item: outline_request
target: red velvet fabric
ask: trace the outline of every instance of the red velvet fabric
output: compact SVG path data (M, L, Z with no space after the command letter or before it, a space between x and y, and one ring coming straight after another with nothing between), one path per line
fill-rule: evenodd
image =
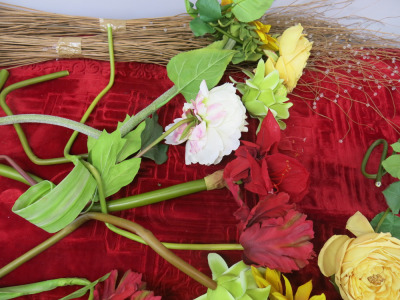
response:
M315 237L313 241L317 254L330 235L345 233L346 219L359 210L369 218L387 208L381 191L390 181L388 176L383 178L383 188L376 188L373 181L363 177L360 171L361 160L367 148L375 139L384 138L393 144L400 136L386 121L373 110L372 100L382 112L383 116L396 124L400 124L400 86L398 73L391 75L394 67L399 64L388 61L392 69L381 68L380 75L393 76L393 86L397 86L396 90L373 87L361 90L347 82L322 81L319 74L307 71L299 84L309 83L314 86L314 94L325 93L317 103L316 113L311 109L312 103L302 98L311 95L299 86L289 98L294 103L282 141L292 148L287 152L303 163L310 173L310 191L296 206L314 222ZM149 288L165 299L192 299L204 293L206 289L159 257L151 248L126 239L111 232L100 222L91 221L55 245L0 280L0 286L16 285L63 277L83 277L94 280L115 268L122 274L129 269L141 273ZM233 215L237 207L231 193L226 189L195 194L144 207L116 213L116 215L135 221L153 232L161 241L189 243L234 243L238 241L237 222ZM109 63L90 60L59 60L11 69L7 85L26 79L56 71L69 70L70 76L13 91L6 101L15 113L41 113L79 120L90 103L109 81ZM172 85L163 66L136 63L117 63L115 83L110 92L101 100L87 123L95 128L112 130L127 114L131 115L143 108ZM0 177L0 267L52 236L11 212L14 201L27 189L27 185ZM217 166L184 165L184 145L169 147L167 163L159 166L145 159L135 181L112 198L118 198L157 189L200 178L224 167L234 156L227 157ZM13 127L9 125L0 128L0 154L9 155L27 171L58 184L71 169L71 165L39 166L30 162L24 153ZM41 158L60 157L72 130L41 124L22 124L34 152ZM289 276L295 287L313 278L314 294L324 292L328 299L340 299L327 278L321 276L315 258L306 268ZM173 251L179 256L200 270L210 275L207 260L208 251ZM184 99L178 96L158 111L163 127L180 115ZM77 288L59 288L50 292L25 298L27 299L58 299ZM218 251L230 265L241 259L241 251ZM80 135L71 152L86 153L86 137ZM243 135L244 140L255 141L256 122L252 119L249 133ZM365 91L370 97L371 106L349 101L348 97L363 102L366 98ZM370 172L376 167L379 154L375 153ZM245 201L254 206L255 197L247 196ZM346 110L352 122L333 100Z

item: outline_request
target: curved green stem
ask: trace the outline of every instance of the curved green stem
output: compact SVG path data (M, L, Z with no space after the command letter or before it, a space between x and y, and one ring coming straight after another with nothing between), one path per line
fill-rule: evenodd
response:
M38 182L37 181L24 171L13 159L6 155L0 155L0 160L3 159L7 161L23 178L29 185L34 185Z
M69 119L49 115L27 114L20 114L18 115L12 115L4 117L0 117L0 125L9 125L11 124L18 125L21 123L41 123L48 124L65 127L74 130L78 131L84 134L92 137L98 139L101 133L102 132L91 127ZM35 158L32 157L33 153L29 155L32 161L36 163ZM29 149L29 145L26 140L23 143L21 139L21 143L25 144ZM49 159L45 161L58 161L59 161L58 157L57 159ZM39 159L43 165L43 160ZM50 164L56 164L55 162ZM65 160L65 158L62 159Z
M13 168L6 165L0 164L0 176L2 176L8 178L24 183L28 185L31 185L31 183L27 181L24 177ZM43 180L37 176L29 173L26 173L37 182L39 182Z
M99 93L88 108L83 116L80 121L80 123L85 123L93 110L97 104L108 91L110 90L114 83L115 75L115 64L113 47L112 28L109 24L108 27L108 44L109 48L110 68L110 75L109 82L105 88ZM74 131L71 136L66 145L64 149L64 155L66 158L70 155L69 153L72 146L79 132Z
M387 215L391 212L391 209L389 208L388 207L380 219L376 226L374 230L376 232L378 232Z
M122 125L120 129L121 135L122 137L126 135L128 133L134 128L148 116L155 112L158 109L164 105L179 93L178 88L174 85L168 90L163 94L155 100L148 106L129 119L126 123Z
M69 75L68 71L62 71L60 72L53 73L22 81L11 85L5 88L0 94L0 105L4 111L8 116L12 116L13 113L6 103L6 98L9 93L17 89L21 88L46 81ZM19 124L14 124L14 127L21 142L22 147L30 160L36 164L41 165L49 165L65 163L70 161L63 157L59 158L43 159L37 157L33 152L28 142L25 134L22 128ZM4 80L4 76L8 76L8 72L0 72L0 82Z
M382 176L386 173L384 170L382 163L385 159L387 155L388 149L388 144L386 140L382 139L379 139L374 142L371 145L366 152L362 161L361 167L361 171L363 175L367 178L372 179L376 179L376 180L375 186L380 187L381 185L381 180ZM381 144L383 144L383 148L381 156L380 163L378 169L377 174L370 174L366 172L366 167L372 152L376 147Z

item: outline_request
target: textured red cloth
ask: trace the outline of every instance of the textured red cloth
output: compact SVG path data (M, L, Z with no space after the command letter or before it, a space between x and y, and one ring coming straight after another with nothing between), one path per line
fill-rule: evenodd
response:
M313 241L316 254L331 235L344 233L346 220L358 210L369 218L387 208L381 191L389 182L389 176L383 178L383 188L376 188L373 181L363 177L360 171L361 160L367 148L375 139L384 138L393 144L400 136L373 109L373 105L368 106L354 102L351 107L348 97L358 100L366 96L358 87L339 83L339 98L336 98L337 83L327 81L323 86L333 92L325 92L317 104L316 112L312 111L310 102L302 101L301 85L290 98L294 105L290 110L291 115L281 140L291 147L287 154L297 158L310 172L310 191L296 208L314 222L315 237ZM122 274L129 269L142 274L148 288L165 299L192 299L204 293L206 289L159 257L151 248L126 239L111 232L100 222L91 221L60 242L0 280L0 286L16 285L63 277L83 277L94 280L116 268ZM121 217L132 220L151 230L160 241L191 243L236 243L238 239L237 222L233 214L238 207L229 191L225 190L203 192L153 205L117 213ZM109 81L109 63L90 60L60 60L11 69L7 85L26 79L57 71L69 70L70 76L13 91L6 99L14 113L39 113L59 116L79 121L87 107ZM117 122L139 111L171 86L164 67L137 63L117 63L115 83L110 92L101 100L87 123L95 128L113 130ZM27 185L0 177L0 267L52 236L11 212L14 201L27 189ZM169 160L160 167L146 159L133 183L119 192L114 198L145 192L200 178L221 168L234 157L224 158L219 166L184 165L184 145L170 147L168 151ZM0 128L0 154L9 155L27 171L58 184L71 169L71 165L39 166L30 162L23 151L13 127L9 125ZM35 154L42 158L60 157L72 131L60 127L38 124L22 124ZM396 72L394 80L398 90L374 89L367 92L386 118L399 125L400 98L398 76ZM295 287L313 278L314 294L325 292L328 299L340 299L327 279L321 276L315 258L306 268L289 276ZM184 98L178 96L159 111L161 125L165 126L180 116ZM206 251L173 251L202 272L209 274ZM60 288L44 294L32 296L26 299L54 299L62 297L77 288ZM240 251L219 251L230 266L242 258ZM86 137L80 135L71 152L86 153ZM244 140L255 141L256 120L251 120L251 131L243 136ZM317 75L306 72L301 82L315 83ZM350 121L334 101L336 99L354 121ZM251 208L256 198L248 196L246 200ZM387 73L391 77L391 70L380 70ZM374 155L375 166L379 155ZM316 87L315 94L320 94Z

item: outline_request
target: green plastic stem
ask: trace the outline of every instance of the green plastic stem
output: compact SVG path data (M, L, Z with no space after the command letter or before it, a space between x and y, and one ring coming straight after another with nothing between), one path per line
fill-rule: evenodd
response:
M386 158L388 150L388 144L386 140L382 139L379 139L374 142L371 145L366 152L362 161L361 167L361 171L363 175L367 178L371 179L375 179L376 181L375 185L378 187L382 186L381 185L381 180L382 176L386 173L384 170L382 163ZM383 144L383 148L381 156L380 163L378 169L377 174L370 174L366 172L366 167L368 163L370 157L373 150L380 144Z
M80 123L85 123L94 109L97 104L108 91L110 90L114 83L115 75L115 63L113 46L112 27L108 24L107 30L108 34L109 57L110 61L110 75L109 82L105 88L99 93L88 108L83 116L80 121ZM74 131L71 136L66 145L64 149L64 156L67 157L70 155L70 150L79 132Z
M41 123L59 126L65 127L74 130L78 131L84 134L92 137L98 139L101 133L102 132L91 127L69 119L49 115L31 114L20 114L18 115L11 115L4 117L0 117L0 125L9 125L11 124L18 125L21 123ZM21 144L26 144L24 145L28 147L25 150L29 149L30 151L29 144L25 141L21 140ZM32 157L30 157L33 162L35 162ZM59 160L57 159L51 159L49 160ZM31 151L31 156L34 155Z
M1 164L0 165L0 176L2 176L8 178L30 185L30 183L19 173L13 168L9 166ZM30 173L26 173L37 182L39 182L43 180L37 176Z

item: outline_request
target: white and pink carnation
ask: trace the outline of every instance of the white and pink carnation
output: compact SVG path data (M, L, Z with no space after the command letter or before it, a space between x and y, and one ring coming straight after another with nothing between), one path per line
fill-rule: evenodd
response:
M184 104L182 117L175 119L173 123L167 126L164 130L167 130L180 121L194 116L197 120L197 125L191 127L186 135L181 137L189 123L184 124L177 129L166 138L166 144L177 145L186 142L185 160L186 164L198 163L205 165L217 164L222 160L223 156L228 155L239 147L240 143L241 132L247 132L246 110L240 98L236 93L236 89L233 84L227 83L214 88L209 91L204 80L200 84L200 90L195 100Z

